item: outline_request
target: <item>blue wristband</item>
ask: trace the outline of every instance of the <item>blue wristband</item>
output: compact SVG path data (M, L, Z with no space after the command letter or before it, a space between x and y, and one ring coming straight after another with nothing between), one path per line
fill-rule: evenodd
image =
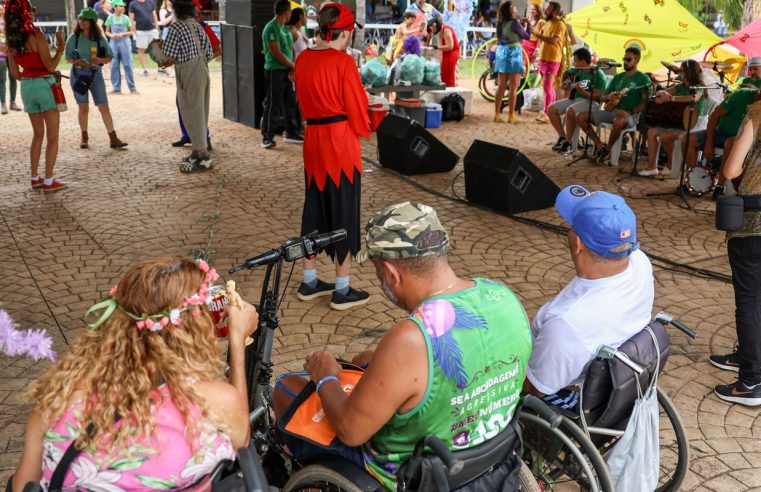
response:
M319 391L322 385L328 381L333 380L334 380L340 384L340 383L339 379L335 376L334 375L330 375L321 379L317 384L316 388L316 392L319 393Z

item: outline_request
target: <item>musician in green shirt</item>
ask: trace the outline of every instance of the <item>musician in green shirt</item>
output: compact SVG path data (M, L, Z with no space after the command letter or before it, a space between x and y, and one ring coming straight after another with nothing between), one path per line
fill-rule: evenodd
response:
M748 64L748 76L742 79L740 86L741 88L756 89L761 89L761 57L752 57Z
M593 100L591 107L593 111L600 109L597 101L605 88L607 80L604 73L598 67L591 68L591 54L588 49L582 47L573 52L574 67L565 72L561 82L561 86L570 88L568 97L557 101L548 107L547 112L549 120L560 137L552 148L563 155L572 152L572 141L576 126L577 114L588 112L590 108L589 100L591 96ZM564 113L565 117L565 129L560 118Z
M621 136L624 129L636 126L640 114L644 109L652 87L652 83L647 75L638 71L637 67L641 57L641 50L635 46L631 46L625 50L623 61L624 72L617 75L611 80L602 96L602 102L607 104L601 110L579 114L578 123L583 130L589 130L588 133L597 148L596 161L599 165L604 163L610 158L610 149ZM603 143L596 132L593 125L587 125L591 118L595 124L608 123L612 125L607 145Z

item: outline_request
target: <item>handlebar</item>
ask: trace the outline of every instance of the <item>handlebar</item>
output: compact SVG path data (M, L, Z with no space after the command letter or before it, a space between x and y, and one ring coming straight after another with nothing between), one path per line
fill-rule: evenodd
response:
M689 328L677 320L671 315L665 311L661 311L656 315L655 319L665 325L671 324L695 340L698 336L698 333L695 331Z
M527 407L536 412L538 416L547 421L550 425L550 429L555 429L561 424L563 419L562 415L558 414L539 398L529 394L524 396L523 400L523 404Z
M463 470L464 463L456 458L454 455L442 441L433 435L428 435L428 436L419 440L416 444L413 454L414 457L418 458L422 457L423 451L426 446L430 448L433 452L443 463L447 469L450 476L455 475Z
M231 274L244 269L251 269L263 265L269 265L282 260L292 262L305 257L312 257L330 245L346 238L347 232L343 228L323 234L318 234L315 232L302 237L291 238L278 248L270 250L266 252L247 259L242 263L233 267L227 271Z

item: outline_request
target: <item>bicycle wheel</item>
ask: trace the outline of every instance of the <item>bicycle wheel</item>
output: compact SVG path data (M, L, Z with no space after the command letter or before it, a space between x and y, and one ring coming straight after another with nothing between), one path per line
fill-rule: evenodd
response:
M281 492L304 492L309 491L332 492L366 492L341 474L336 472L329 468L319 465L308 465L292 475Z
M523 428L524 452L523 458L544 490L549 489L611 492L615 492L606 464L597 449L584 432L569 419L564 416L562 423L555 429L551 429L548 422L537 416L523 410L520 416L520 423Z

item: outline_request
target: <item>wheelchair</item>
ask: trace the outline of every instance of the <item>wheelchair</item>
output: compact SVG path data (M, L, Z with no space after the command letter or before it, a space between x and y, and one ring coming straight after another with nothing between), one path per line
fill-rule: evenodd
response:
M564 483L563 490L615 491L607 466L604 459L624 432L638 395L637 379L641 388L646 388L657 374L661 372L671 351L671 344L665 325L672 324L694 338L697 334L665 313L659 313L653 322L616 349L604 346L587 369L579 397L578 410L572 412L550 405L561 416L562 422L555 429L547 427L541 418L529 412L523 412L520 417L524 438L524 460L545 490ZM677 491L686 474L689 463L689 444L683 423L673 403L661 388L656 388L660 419L660 466L657 492Z

